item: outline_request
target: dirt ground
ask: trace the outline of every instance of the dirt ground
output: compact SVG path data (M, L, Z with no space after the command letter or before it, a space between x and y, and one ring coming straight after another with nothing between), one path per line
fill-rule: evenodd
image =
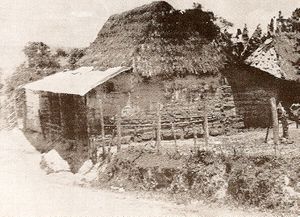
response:
M21 132L17 130L11 131L0 131L0 216L28 216L32 217L37 216L193 216L214 217L255 216L259 217L268 216L279 216L269 213L264 213L253 210L243 210L226 208L222 207L205 205L200 201L195 201L189 204L178 204L153 197L144 198L139 194L124 192L113 192L80 187L72 185L72 179L64 180L57 174L56 178L51 178L44 173L39 167L40 153L35 150Z

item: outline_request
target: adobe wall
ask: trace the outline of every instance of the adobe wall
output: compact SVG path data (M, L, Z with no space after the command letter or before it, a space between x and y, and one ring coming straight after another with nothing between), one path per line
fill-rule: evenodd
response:
M234 101L236 109L237 114L242 116L246 127L265 127L271 124L270 98L274 96L278 102L280 91L280 86L278 82L275 78L268 74L256 69L249 67L245 66L242 66L229 69L224 74L226 77L229 84L232 88Z
M87 127L86 110L85 101L84 97L79 96L75 95L64 94L60 94L45 92L40 92L39 109L39 116L41 131L46 137L52 140L61 139L65 140L66 142L73 141L80 141L87 144Z
M109 134L113 132L118 105L120 106L123 126L122 131L123 135L128 135L139 134L146 140L154 137L155 130L153 126L157 119L156 114L157 102L161 103L162 125L162 129L163 137L167 138L170 137L170 122L174 122L178 137L184 137L188 138L192 136L193 126L190 122L194 122L198 135L202 135L203 110L204 98L208 107L208 111L210 130L212 135L218 135L231 132L240 129L244 127L241 119L236 113L231 87L222 83L221 76L200 78L196 76L189 76L182 78L169 79L169 80L158 78L137 78L130 73L120 75L109 81L114 84L113 91L108 91L106 83L96 88L87 95L87 103L89 110L89 122L92 135L99 135L101 131L99 102L102 98L103 106L103 112L105 121L105 125L113 125L105 128L105 132Z

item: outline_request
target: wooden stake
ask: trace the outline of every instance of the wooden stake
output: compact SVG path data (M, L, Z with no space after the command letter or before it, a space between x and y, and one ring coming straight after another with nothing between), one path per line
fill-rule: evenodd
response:
M197 146L197 131L194 124L192 125L193 129L193 132L194 146L196 152L200 150L199 149Z
M105 128L104 123L103 108L103 106L101 98L99 103L100 111L100 118L101 130L102 146L102 154L104 158L106 154L105 145L105 131L104 126Z
M120 106L118 106L117 111L116 122L117 120L117 151L118 153L121 149L121 113Z
M94 146L93 148L93 141L91 141L91 131L90 120L89 122L90 118L90 110L88 106L87 98L88 97L84 96L85 108L86 112L87 126L87 140L88 148L89 158L94 162L93 156L92 155ZM76 117L76 113L75 115L75 123L78 124L77 118ZM73 98L74 100L74 95Z
M137 128L138 127L134 126L134 141L136 144L137 140Z
M269 125L268 125L265 139L265 143L269 142L268 141L269 132L271 124L272 124L272 119L270 114L269 121Z
M177 140L175 130L174 124L172 121L171 126L172 132L174 140L175 147L176 153L178 151Z
M158 101L157 106L157 136L156 141L157 139L156 143L157 149L157 153L160 153L161 145L161 119L160 108L160 104Z
M204 100L204 123L203 125L204 129L204 133L205 147L209 146L208 145L209 137L209 129L208 120L207 107L206 100Z
M278 116L276 102L276 100L273 96L270 100L272 116L273 128L273 139L275 146L275 153L276 151L276 147L279 143L279 127Z
M265 137L265 141L263 142L267 143L268 142L268 138L270 126L268 126L267 129L266 136Z

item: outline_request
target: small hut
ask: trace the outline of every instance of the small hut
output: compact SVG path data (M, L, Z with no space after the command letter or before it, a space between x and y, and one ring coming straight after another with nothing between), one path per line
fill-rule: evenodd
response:
M270 104L269 99L274 96L278 102L280 101L288 109L292 104L300 101L300 70L299 65L300 55L299 51L300 47L299 41L300 37L299 33L292 32L288 33L281 33L268 39L260 46L246 59L244 63L236 64L224 73L225 74L233 91L234 100L238 114L242 115L246 126L266 126L270 124Z
M92 131L100 127L100 122L94 122L100 114L99 103L103 101L106 116L112 117L117 113L114 105L118 104L124 107L132 90L132 83L131 68L125 67L116 67L105 70L106 71L93 70L93 67L82 67L76 70L60 72L37 81L22 86L25 90L24 125L24 129L42 133L44 137L62 142L73 144L87 145ZM114 95L113 100L110 96Z
M122 66L132 67L134 75L137 81L135 88L131 96L131 101L140 113L140 120L145 120L144 114L155 101L163 104L163 117L174 116L178 119L189 120L191 116L199 117L205 101L209 108L211 134L221 134L228 130L236 123L235 127L242 127L241 121L236 114L230 86L226 85L225 79L220 72L225 69L228 64L228 56L218 41L219 29L213 22L213 13L204 11L200 8L191 9L183 12L175 9L165 1L157 1L110 17L99 32L97 38L86 50L86 55L81 59L79 64L96 68ZM191 129L182 127L186 132Z

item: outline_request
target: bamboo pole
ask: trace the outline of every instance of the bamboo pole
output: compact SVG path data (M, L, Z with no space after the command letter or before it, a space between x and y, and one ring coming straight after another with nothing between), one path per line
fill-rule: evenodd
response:
M134 136L133 140L134 138L134 143L138 142L137 141L137 126L134 126Z
M87 126L87 139L88 149L89 157L94 163L93 154L93 140L92 143L90 137L91 135L90 117L90 113L88 105L87 98L88 97L84 96L85 108L86 112ZM75 115L75 123L78 124L77 118L76 117L76 113ZM72 96L73 98L74 100L74 96Z
M273 96L270 100L272 116L273 128L273 139L275 147L275 153L277 147L276 147L279 143L279 127L278 116L276 102L276 100Z
M105 145L105 131L104 126L105 128L104 123L103 109L103 105L102 100L101 98L99 103L100 113L100 117L101 131L102 147L102 152L103 158L104 158L106 154Z
M161 119L160 108L160 104L158 101L157 106L157 136L156 141L157 153L160 153L161 145Z
M199 147L197 145L197 130L194 124L192 126L193 130L193 134L194 146L195 152L199 151Z
M204 123L203 125L204 129L204 133L205 147L209 146L208 145L209 139L209 130L208 119L207 104L205 99L204 102Z
M175 146L175 151L178 152L177 140L175 130L174 124L172 121L171 126L172 132Z
M118 153L121 149L121 116L120 112L121 114L120 106L118 106L117 109L116 121L117 123L117 151Z

